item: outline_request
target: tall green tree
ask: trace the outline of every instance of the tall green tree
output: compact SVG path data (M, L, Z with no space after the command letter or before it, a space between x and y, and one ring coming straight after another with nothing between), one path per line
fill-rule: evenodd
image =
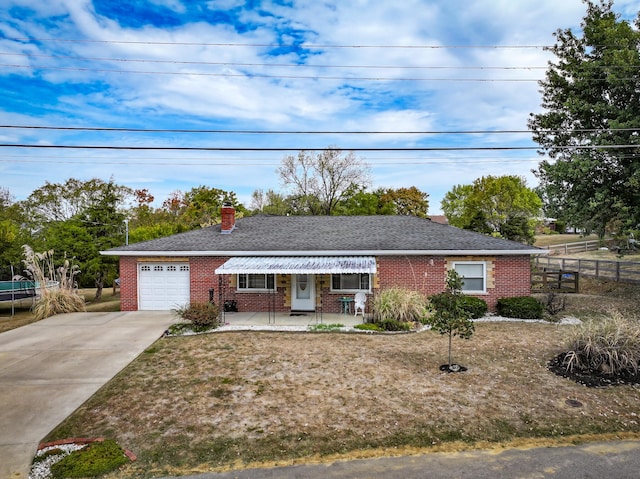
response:
M123 203L122 189L111 180L98 192L89 206L78 215L78 219L82 222L98 253L87 262L86 274L93 278L96 288L95 300L100 300L103 287L106 282L111 282L116 278L118 270L118 261L116 256L101 256L98 252L124 244L124 221L126 217L124 212L119 206Z
M262 189L256 189L252 194L251 205L252 213L257 214L285 215L291 212L291 205L283 195L271 189L265 191Z
M22 245L29 241L29 232L27 228L23 227L26 219L23 211L18 203L16 203L8 188L0 187L0 279L9 279L11 275L11 265L14 265L14 273L17 274L21 272Z
M96 178L85 181L74 178L70 178L63 183L51 183L47 182L41 187L35 190L31 194L23 203L24 209L29 212L30 222L34 227L39 227L51 221L64 221L76 217L90 207L100 202L106 190L114 190L121 201L117 208L124 208L125 203L132 194L132 190L128 187L115 184L112 179L109 182Z
M403 187L395 189L387 189L381 199L383 203L391 203L394 207L394 214L406 216L414 216L422 218L428 218L428 193L420 191L415 185L410 187Z
M339 215L346 215L350 216L357 215L391 215L395 214L395 206L392 202L383 200L386 190L380 188L374 191L367 191L365 187L353 187L346 192L343 198L338 204L334 210L334 214Z
M567 221L571 225L604 234L608 222L614 220L621 221L631 229L640 223L640 89L640 14L635 21L635 26L622 19L613 11L613 1L602 0L598 2L585 1L587 11L581 25L581 34L574 33L571 29L555 31L556 44L548 49L556 58L550 63L544 80L540 82L544 112L530 115L529 126L533 132L533 139L541 146L540 153L549 157L541 162L536 172L540 182L539 188L546 204L547 214Z
M98 252L125 243L125 231L124 224L126 203L131 195L131 189L115 183L112 179L107 182L99 179L84 181L71 178L64 183L52 184L47 182L44 186L34 191L24 203L25 211L35 212L31 219L33 227L38 229L31 243L32 247L37 250L54 250L58 262L66 258L75 258L81 271L77 278L81 286L97 286L96 299L99 299L105 282L113 280L117 274L117 261L112 257L103 257Z
M204 186L199 186L192 189L185 193L183 202L185 206L181 220L188 225L189 228L194 228L208 226L221 222L221 207L224 202L230 202L238 211L244 208L239 203L234 192L229 192L221 189Z
M188 231L186 225L177 222L167 221L158 221L158 222L148 225L134 227L129 229L129 244L165 237Z
M154 208L152 204L155 198L147 189L139 189L134 191L134 195L136 203L128 212L129 243L134 243L172 235L178 233L183 232L188 230L187 225L182 222L178 221L177 211L184 206L183 201L183 196L180 196L180 200L176 203L177 208L174 211L169 208L165 209L165 205L170 207L174 205L173 200L176 196L176 192L172 193L165 203L162 208Z
M219 223L221 220L220 210L223 203L228 202L232 204L239 215L245 214L246 210L242 204L237 200L236 194L232 191L227 191L212 187L202 185L193 188L185 193L178 191L172 192L168 199L163 202L163 208L169 215L174 220L186 225L187 229L193 229L208 226Z
M338 204L333 213L340 215L405 215L426 218L428 211L428 194L420 190L416 186L396 188L379 188L374 191L369 191L363 186L354 186L346 191L342 199Z
M531 244L534 239L534 230L542 209L542 201L535 191L527 187L524 178L517 176L508 175L499 177L491 176L482 177L475 180L472 185L456 185L445 196L441 203L441 207L451 225L462 228L506 238L512 240Z
M145 189L137 189L132 192L135 200L135 204L129 211L128 215L131 227L150 226L156 223L156 215L154 209L151 205L155 199L148 189L144 188Z

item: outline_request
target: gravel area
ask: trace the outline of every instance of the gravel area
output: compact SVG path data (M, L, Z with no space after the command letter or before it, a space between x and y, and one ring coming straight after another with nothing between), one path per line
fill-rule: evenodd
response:
M72 443L63 445L51 446L38 450L34 460L40 457L47 456L45 459L35 462L32 466L29 475L29 479L49 479L51 476L50 467L72 452L86 447L86 444L76 444ZM60 453L53 454L49 451L55 451Z
M303 332L309 330L308 326L303 325L297 326L261 325L235 325L225 324L210 332L243 331L269 331L292 332ZM544 323L549 322L544 320L510 318L490 314L472 321L477 322L531 322ZM575 317L568 316L561 319L557 324L569 325L582 324L581 320ZM352 327L343 327L338 330L348 332L356 332L368 334L372 332L357 329ZM426 331L430 328L428 326L421 329L420 331Z

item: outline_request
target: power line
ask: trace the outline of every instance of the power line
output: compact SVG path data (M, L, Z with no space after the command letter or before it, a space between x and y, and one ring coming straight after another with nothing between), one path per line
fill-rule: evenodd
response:
M100 164L135 165L203 166L208 165L259 166L280 165L280 163L268 163L274 161L274 158L178 158L167 161L160 161L156 158L126 158L100 159ZM367 158L367 163L377 166L405 164L418 165L426 164L433 165L441 165L465 163L508 163L539 162L540 158L516 158L511 157L499 158L479 158L467 157L459 158L455 157L443 158L411 158L400 157L396 158ZM7 163L56 163L76 165L83 164L93 164L99 158L93 157L76 158L44 156L46 157L0 157L0 162Z
M129 70L101 68L64 67L9 64L0 64L0 67L35 70L74 71L79 72L102 73L133 74L179 76L232 78L251 78L315 80L367 81L432 82L468 82L489 83L500 82L527 83L540 82L543 78L476 78L420 77L346 76L314 75L274 75L258 73L218 73L189 71L185 72L138 70ZM615 78L619 81L637 81L637 77ZM581 79L585 82L600 82L602 79Z
M461 130L423 131L368 131L364 130L352 131L328 130L322 131L300 130L246 130L224 129L159 129L137 128L101 127L64 127L40 125L0 125L0 128L23 129L52 130L89 131L139 132L158 133L213 133L236 134L479 134L502 133L531 133L531 130L471 130L465 131Z
M192 157L189 162L177 157L173 161L147 161L124 159L119 159L108 160L100 159L100 165L143 166L200 166L208 166L275 167L280 166L281 162L273 162L273 159L263 159L266 161L255 162L257 159L236 159L236 161L208 159L194 162ZM377 161L372 165L377 167L384 166L409 165L431 165L452 166L466 164L482 165L487 164L510 164L528 162L539 162L538 158L523 158L518 161L509 158L501 159L497 158L487 159L468 158L464 159L428 159L416 161L409 161L403 158L392 161ZM58 158L43 158L38 160L21 158L7 159L0 158L0 163L12 163L49 164L86 165L95 164L95 158L78 158L79 161L62 160ZM244 161L254 161L249 163Z
M375 69L434 69L439 70L443 69L462 70L546 70L548 66L424 66L408 65L404 66L384 65L336 65L320 64L298 63L251 63L229 62L188 61L168 60L146 59L134 59L99 57L84 57L60 55L51 55L27 53L0 52L0 56L15 56L31 58L39 58L62 59L84 61L92 61L136 63L174 64L179 65L208 65L212 66L265 67L320 68L324 68Z
M3 37L7 40L22 42L34 42L81 43L104 44L123 44L156 45L197 46L230 47L243 47L292 48L303 49L307 48L312 49L318 48L329 49L335 48L336 49L543 49L552 47L552 45L435 45L401 45L329 44L291 43L240 43L228 42L210 43L204 42L150 41L120 40L69 39L57 38L19 37Z
M226 163L222 162L212 163L189 163L181 162L177 164L174 162L168 162L164 163L160 162L144 163L120 162L110 161L100 163L106 165L133 166L174 166L172 167L196 166L200 167L205 166L221 166L264 167L278 167L281 163L248 163L240 165L236 163ZM437 162L408 162L402 161L390 163L383 163L375 166L381 166L412 165L416 166L425 165L438 165L451 166L467 164L479 165L488 164L509 164L509 161L497 161L487 161L481 162L467 161L443 163ZM55 164L78 165L89 165L89 162L54 161L38 161L30 160L23 163L42 164ZM0 159L0 163L5 163L8 161Z
M156 151L227 151L268 152L313 151L355 151L382 152L397 151L402 152L425 151L513 151L540 150L541 146L515 146L471 147L363 147L347 148L325 147L245 147L186 147L164 146L133 146L111 145L54 145L32 144L0 144L0 148L68 149L107 150ZM561 150L586 149L638 149L640 145L568 145L554 147L554 149Z
M146 156L142 157L138 156L134 157L125 156L97 155L93 154L89 155L74 155L70 156L55 154L55 158L74 159L97 159L95 160L118 158L122 159L133 158L137 159L141 158L153 160L177 160L184 159L188 160L211 159L213 157L193 156ZM406 159L410 160L423 159L431 160L448 159L523 159L529 157L517 156L475 156L462 156L458 155L452 156L438 156L426 157L421 155L419 156L373 156L370 160L385 160ZM24 158L44 158L40 155L5 155L0 152L0 158L13 158L17 159ZM215 156L215 159L224 160L243 160L248 158L233 156ZM272 156L266 157L255 157L254 159L258 160L262 159L267 160L271 160Z
M458 78L388 77L325 76L313 75L309 76L301 75L275 75L248 73L220 73L198 72L179 72L157 71L127 70L100 68L62 67L7 64L0 64L0 67L23 69L40 70L72 71L102 73L137 74L153 75L186 76L222 77L229 78L252 78L285 79L328 80L369 81L402 81L406 82L415 81L467 82L539 82L540 78L530 79L521 79L517 78L509 79Z
M473 134L531 134L535 130L421 130L403 131L381 130L256 130L221 129L163 129L141 128L107 127L85 127L38 125L0 125L0 129L25 129L67 131L91 131L124 132L163 133L200 133L233 134L272 134L283 135L290 134L294 135L303 134L330 134L334 135L343 134L349 135L366 134L412 134L429 135L458 134L462 135ZM568 130L564 129L543 129L539 130L546 133L561 132L565 133L569 131L577 133L598 132L609 132L640 131L640 126L630 128L588 128Z
M260 63L252 62L248 63L228 61L217 62L209 61L192 61L124 58L102 57L85 57L66 55L52 55L32 53L0 52L0 56L13 56L29 58L42 58L87 61L129 63L139 63L183 65L222 66L249 67L273 67L296 68L343 69L373 69L414 70L539 70L547 70L550 66L508 66L454 65L449 66L441 65L341 65L302 63ZM594 68L615 70L626 69L639 69L639 65L595 65Z

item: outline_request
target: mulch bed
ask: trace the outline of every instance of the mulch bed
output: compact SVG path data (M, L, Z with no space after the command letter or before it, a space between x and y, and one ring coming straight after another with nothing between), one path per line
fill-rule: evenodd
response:
M635 373L626 371L616 375L603 373L599 371L591 370L582 370L574 369L569 371L563 363L567 353L562 353L552 359L548 364L548 369L552 372L558 375L572 380L587 387L594 388L601 388L625 384L629 385L640 384L640 373Z

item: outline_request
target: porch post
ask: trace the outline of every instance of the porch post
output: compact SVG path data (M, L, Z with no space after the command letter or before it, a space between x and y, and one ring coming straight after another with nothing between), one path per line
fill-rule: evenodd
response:
M226 323L225 319L225 315L224 300L222 289L223 285L223 275L219 275L218 278L218 289L219 303L218 303L220 310L221 314L222 324Z

